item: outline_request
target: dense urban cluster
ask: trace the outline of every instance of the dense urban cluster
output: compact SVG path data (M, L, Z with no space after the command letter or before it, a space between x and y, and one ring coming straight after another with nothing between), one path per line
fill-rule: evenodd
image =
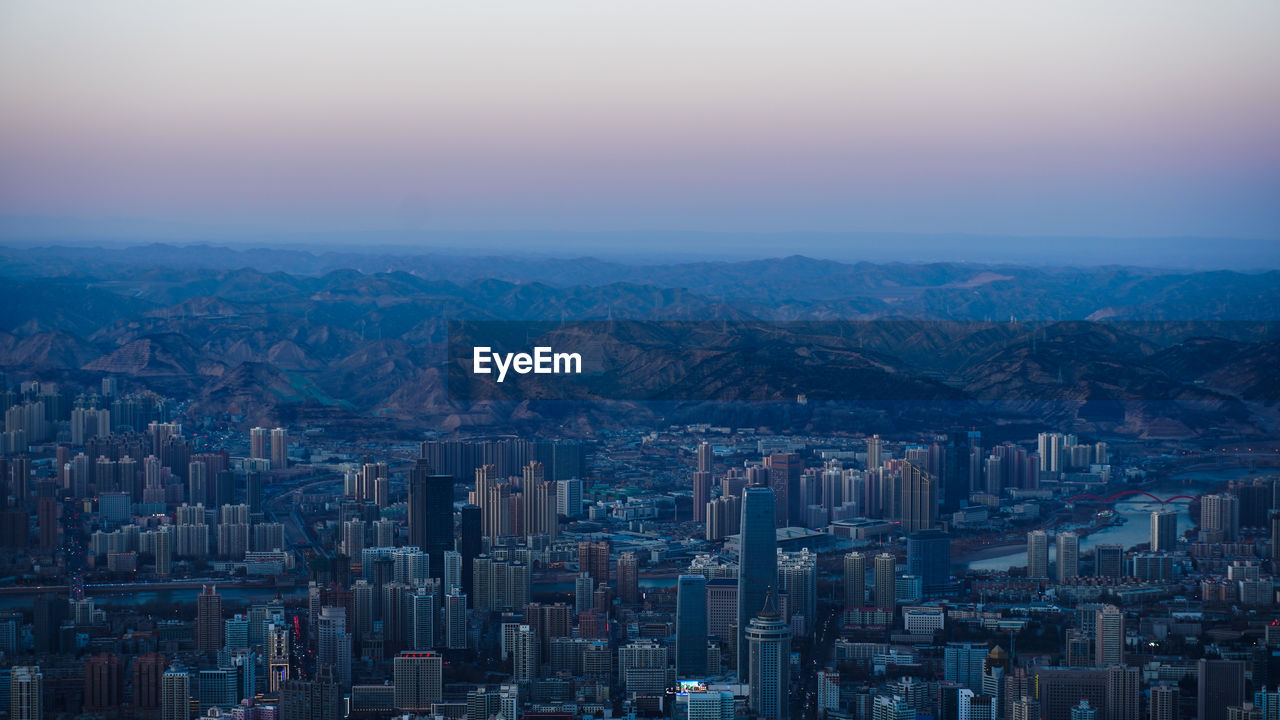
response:
M820 718L857 720L1274 720L1280 717L1280 624L1275 613L1280 555L1280 476L1275 455L1240 446L1142 442L1050 432L986 441L981 429L948 429L914 438L850 432L820 438L705 425L597 432L586 438L454 437L433 433L408 443L354 443L339 426L248 427L239 418L188 417L183 402L125 388L110 376L93 388L5 382L0 453L0 708L12 720L64 717L169 720L229 716L242 720L328 720L406 716L514 720L671 716L685 720Z

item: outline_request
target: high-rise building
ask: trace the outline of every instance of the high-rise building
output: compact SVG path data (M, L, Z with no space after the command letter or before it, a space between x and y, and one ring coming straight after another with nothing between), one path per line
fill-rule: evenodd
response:
M1102 668L1124 664L1124 642L1125 638L1123 613L1119 608L1113 605L1106 605L1096 611L1096 616L1094 632L1095 665Z
M250 458L268 460L270 459L270 429L263 427L253 427L250 431Z
M1205 495L1200 498L1200 528L1203 540L1211 543L1236 540L1239 526L1239 507L1238 498L1234 495L1225 493Z
M878 554L874 559L874 578L875 584L873 590L876 607L892 612L896 609L897 559L891 554L886 552Z
M1179 706L1180 694L1179 687L1174 684L1161 684L1150 687L1149 720L1179 720Z
M845 607L857 608L866 605L866 574L867 566L866 557L862 552L852 551L844 555L844 601Z
M271 455L270 460L272 469L280 470L288 468L288 443L289 439L287 429L280 427L272 429L270 435L270 451Z
M985 645L963 642L951 642L944 648L944 679L949 682L954 682L977 693L983 690L982 677L989 650Z
M749 622L745 635L749 648L749 707L756 717L783 720L787 719L789 709L790 649L791 632L778 609L773 593L768 591L764 606Z
M557 515L557 497L556 482L545 480L545 471L542 462L532 461L523 468L522 494L524 534L526 538L536 535L547 535L554 539L558 536L559 526Z
M511 654L513 666L512 673L512 679L518 683L529 683L538 677L540 657L539 642L536 632L532 626L524 624L516 627L511 644Z
M1177 550L1177 512L1171 509L1162 508L1151 513L1150 518L1150 548L1152 552L1172 552Z
M445 620L445 647L449 649L465 649L467 645L467 596L456 588L452 592L446 595L444 612Z
M610 543L606 540L599 541L584 541L578 543L579 570L590 574L593 586L608 585L610 581L609 561L610 557Z
M216 652L224 646L224 628L221 597L216 593L216 587L206 585L197 599L197 614L195 631L196 649L202 652Z
M1048 545L1048 536L1044 531L1036 530L1027 534L1027 576L1033 578L1049 578Z
M466 504L461 509L459 515L459 538L457 544L457 550L461 557L461 568L462 588L465 593L471 594L473 590L473 560L482 552L483 524L481 508L473 504Z
M694 471L691 476L692 494L692 519L696 522L706 522L707 516L707 506L710 501L710 493L712 478L711 472Z
M903 697L899 695L876 695L873 701L871 719L876 720L914 720L917 716L916 709Z
M164 673L161 679L160 696L160 720L189 720L190 714L191 691L190 676L186 671L179 669L175 666Z
M743 495L739 552L738 623L737 639L739 679L745 680L744 671L749 675L748 645L745 640L747 626L765 604L769 589L777 582L777 536L775 528L775 492L768 487L752 486L745 489Z
M806 548L796 552L778 552L778 572L776 584L777 592L786 598L785 607L781 608L784 621L791 627L793 636L802 637L808 636L815 620L817 611L817 555Z
M1280 511L1271 513L1270 520L1271 557L1273 572L1280 572ZM1280 487L1280 483L1277 483L1276 487Z
M1072 532L1059 532L1056 537L1056 577L1059 584L1065 583L1069 579L1079 576L1079 536Z
M937 508L936 484L932 476L922 468L910 462L904 464L899 478L902 485L901 492L901 525L904 532L913 533L933 527L936 518ZM964 498L968 496L967 487L964 492Z
M1007 716L1008 720L1040 720L1040 715L1039 702L1030 697L1024 695L1010 703L1009 712Z
M800 482L804 464L800 455L796 453L775 453L764 458L764 466L767 471L769 486L773 491L776 504L774 509L775 526L780 527L802 524L802 512Z
M1105 701L1105 709L1108 720L1139 720L1139 706L1141 694L1141 670L1136 667L1128 667L1121 665L1113 665L1107 669Z
M454 547L453 506L453 478L448 475L433 474L427 459L419 458L410 472L408 508L409 544L420 548L429 558L428 569L432 578L443 578L444 553Z
M617 563L617 592L619 600L624 604L632 605L639 603L638 566L638 557L633 553L628 551L620 554Z
M907 573L922 577L923 589L926 597L934 597L944 594L949 588L951 571L950 548L951 539L949 534L940 530L932 529L925 529L909 535L907 542Z
M405 651L400 653L393 661L393 677L395 704L397 709L413 713L429 713L433 704L441 702L443 698L442 674L443 666L442 656L434 652Z
M1105 544L1094 547L1095 567L1096 575L1100 577L1110 577L1119 578L1124 576L1123 565L1123 547L1116 544Z
M676 638L675 664L677 678L697 678L707 674L707 607L706 578L701 575L682 575L677 579Z
M707 626L708 636L719 640L728 647L736 650L736 630L738 619L738 609L737 605L738 585L737 579L720 578L707 581L706 585L707 603ZM726 659L732 664L737 662L736 652Z
M344 688L349 687L351 682L351 671L352 639L347 630L347 615L345 606L322 606L317 623L317 632L318 640L316 650L317 665L327 665L332 667L338 683Z
M41 720L43 712L43 676L38 666L16 666L9 669L9 720Z
M819 717L825 717L828 712L841 710L841 693L840 674L837 670L824 669L817 672L817 708Z
M1198 662L1197 720L1227 720L1227 707L1241 705L1245 700L1245 662L1237 660L1214 660L1201 658Z
M343 717L342 706L342 691L338 683L333 666L322 665L317 668L314 679L310 680L292 679L284 682L281 689L280 720L339 720Z

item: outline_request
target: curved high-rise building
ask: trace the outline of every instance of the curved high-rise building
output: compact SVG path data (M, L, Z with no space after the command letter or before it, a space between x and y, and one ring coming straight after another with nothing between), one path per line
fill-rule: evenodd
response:
M749 707L755 717L776 720L785 720L788 715L788 698L791 630L776 607L771 588L767 593L765 604L757 615L750 620L745 634L749 649L750 678L749 683Z

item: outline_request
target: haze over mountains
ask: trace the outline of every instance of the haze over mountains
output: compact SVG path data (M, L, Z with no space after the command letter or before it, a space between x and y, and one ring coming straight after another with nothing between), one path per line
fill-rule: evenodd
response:
M192 398L189 414L239 417L245 422L339 420L406 432L431 428L492 430L556 421L585 430L622 422L711 420L728 424L887 430L975 421L1143 437L1186 437L1211 433L1248 436L1273 433L1280 410L1280 271L1173 273L1123 267L1054 269L963 264L847 264L796 256L771 260L645 265L578 259L329 253L154 245L112 250L86 248L0 249L0 366L12 379L29 376L90 382L106 373L126 378L125 386ZM580 385L572 403L511 395L504 403L463 403L445 387L448 321L606 321L577 327L576 342L607 349L616 362L603 377ZM679 332L641 332L647 325L607 321L661 321Z

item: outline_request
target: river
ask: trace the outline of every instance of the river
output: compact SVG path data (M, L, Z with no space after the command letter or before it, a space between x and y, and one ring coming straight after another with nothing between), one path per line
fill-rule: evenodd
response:
M1162 507L1160 503L1138 496L1116 502L1112 507L1125 521L1090 534L1080 540L1080 550L1082 554L1100 544L1119 544L1127 550L1138 544L1150 541L1150 513ZM1217 486L1234 479L1250 477L1246 469L1189 473L1172 477L1152 488L1143 488L1148 492L1161 498L1182 494L1198 495L1208 492ZM956 570L1006 571L1012 567L1026 567L1026 547L1019 548L997 556L956 563ZM1177 526L1179 536L1193 527L1188 511L1189 503L1180 501L1170 504L1177 512ZM1049 544L1050 562L1056 561L1056 549L1052 537Z

